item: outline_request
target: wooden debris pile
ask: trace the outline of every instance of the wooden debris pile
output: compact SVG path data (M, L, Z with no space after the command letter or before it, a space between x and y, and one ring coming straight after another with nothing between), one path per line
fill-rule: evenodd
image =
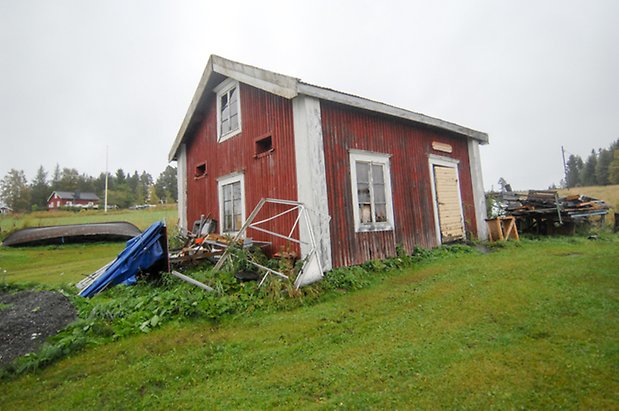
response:
M515 217L520 232L530 232L538 234L572 234L577 223L589 223L595 218L603 221L604 217L609 211L609 207L604 201L581 195L572 195L564 197L559 197L557 191L545 191L531 190L527 193L506 192L501 194L504 215Z
M180 249L169 250L169 257L170 265L177 267L187 265L192 265L207 260L214 264L216 263L233 241L232 237L216 234L217 221L202 217L194 223L193 230L181 238L183 244ZM267 246L271 243L254 241L250 238L240 238L235 241L241 248L250 248L254 246L263 247Z

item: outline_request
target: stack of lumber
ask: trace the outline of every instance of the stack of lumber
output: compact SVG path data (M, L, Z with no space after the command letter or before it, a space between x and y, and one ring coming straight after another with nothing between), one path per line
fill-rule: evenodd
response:
M526 194L522 194L510 192L503 194L503 200L507 203L506 214L518 217L530 215L535 216L545 216L549 218L556 216L556 221L568 221L582 219L593 216L604 215L608 214L609 207L604 201L585 196L577 195L572 195L564 197L559 197L556 191L541 191L531 190Z
M609 207L604 201L583 195L572 195L564 197L559 197L557 191L545 191L531 190L527 193L507 192L501 194L504 214L515 217L520 231L533 231L540 233L560 232L567 234L573 231L574 223L589 222L591 217L604 217L609 211Z

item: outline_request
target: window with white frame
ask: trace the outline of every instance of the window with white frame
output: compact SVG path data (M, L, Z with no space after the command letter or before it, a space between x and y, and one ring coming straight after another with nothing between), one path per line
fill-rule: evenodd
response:
M244 182L242 174L234 174L218 180L219 192L220 220L220 232L223 234L235 234L240 230L245 218L245 209Z
M220 142L241 133L241 114L240 105L239 82L229 79L214 88L217 95L217 127L218 141Z
M381 231L393 229L394 225L390 172L390 156L386 154L351 150L350 155L353 207L353 211L356 231Z

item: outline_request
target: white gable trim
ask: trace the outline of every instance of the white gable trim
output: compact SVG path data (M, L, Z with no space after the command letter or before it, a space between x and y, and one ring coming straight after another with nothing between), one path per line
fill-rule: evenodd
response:
M202 98L208 90L210 80L215 73L255 87L285 98L291 99L301 94L358 108L401 118L434 127L450 131L476 140L483 144L488 143L488 135L456 124L382 103L325 88L315 86L302 82L296 78L225 59L212 54L208 62L175 140L169 153L169 162L177 158L179 148L194 118L198 105L203 104Z

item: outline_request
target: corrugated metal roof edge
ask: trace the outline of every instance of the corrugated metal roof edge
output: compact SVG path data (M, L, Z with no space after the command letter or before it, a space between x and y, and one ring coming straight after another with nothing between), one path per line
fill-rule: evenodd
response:
M207 85L214 72L283 97L290 99L302 94L350 106L409 120L422 124L443 129L477 140L484 145L489 142L487 133L481 132L446 121L362 97L302 82L300 79L284 75L241 63L226 59L216 55L211 55L168 156L169 161L176 160L177 153L180 146L199 106L207 90Z

